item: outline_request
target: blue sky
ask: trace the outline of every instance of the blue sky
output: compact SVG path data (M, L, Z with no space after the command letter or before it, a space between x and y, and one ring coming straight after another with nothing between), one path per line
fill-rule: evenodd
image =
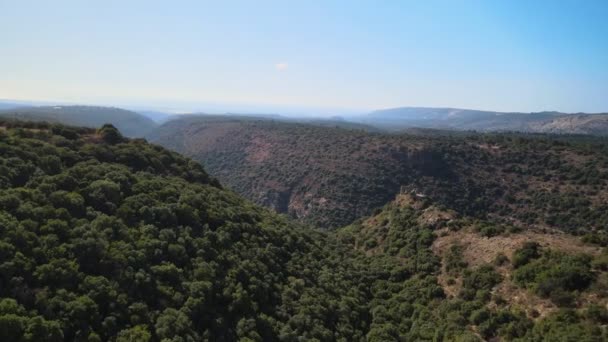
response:
M608 108L608 1L464 1L86 1L0 0L0 99L47 100L188 109L255 111L292 111L304 113L335 113L401 106L439 106L511 111L535 111L548 110L600 112Z

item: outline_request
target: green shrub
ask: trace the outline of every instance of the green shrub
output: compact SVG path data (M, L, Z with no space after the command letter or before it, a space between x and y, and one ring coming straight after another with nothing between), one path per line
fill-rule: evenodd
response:
M450 248L444 259L445 267L447 273L451 275L457 275L461 273L467 267L467 263L464 261L462 253L464 248L461 245L455 244L449 247Z
M557 305L564 306L568 306L572 305L575 299L575 295L572 291L581 291L587 288L595 278L591 268L591 257L587 255L569 255L555 252L547 251L542 256L519 267L514 273L514 281L520 285L530 288L536 293L542 297L549 298Z
M513 266L516 268L524 265L528 263L532 260L540 257L541 253L540 252L540 245L535 242L525 242L523 247L514 252L513 257Z

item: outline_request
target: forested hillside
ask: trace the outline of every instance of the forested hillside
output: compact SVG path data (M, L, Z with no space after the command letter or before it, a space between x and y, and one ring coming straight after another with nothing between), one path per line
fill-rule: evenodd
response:
M351 252L335 245L326 235L296 226L224 190L195 162L141 140L126 140L110 125L97 131L42 124L3 123L0 132L0 340L5 341L149 341L256 341L293 340L298 336L310 340L361 340L369 328L368 295L360 267L348 258Z
M32 123L2 122L0 130L0 341L378 341L443 340L474 341L498 336L505 339L602 341L606 339L607 256L605 249L565 234L550 236L539 231L538 244L514 244L491 265L470 259L473 238L486 241L524 234L513 227L497 225L442 208L408 193L373 216L331 234L295 224L222 188L198 163L141 140L128 140L109 124L98 130ZM504 284L547 305L521 303L502 289ZM462 242L462 247L452 247L454 239ZM455 234L469 234L469 241Z
M403 162L411 151L383 145L381 136L371 135L358 130L346 130L278 121L220 117L184 117L178 120L173 120L160 127L150 139L154 142L192 157L202 162L206 169L228 186L249 199L318 226L333 227L344 225L368 213L372 208L383 205L391 199L401 183L412 176Z
M345 225L387 203L402 190L413 190L442 205L474 217L492 219L520 226L552 227L571 232L587 232L606 229L608 221L608 145L605 139L579 136L554 136L519 134L482 134L421 130L395 135L266 120L219 117L185 116L162 125L151 137L152 141L196 159L204 164L207 170L225 185L257 203L267 206L304 222L323 227L337 227Z
M97 128L106 123L111 123L116 127L124 134L129 137L142 137L150 132L156 127L156 123L147 117L138 113L118 108L109 107L87 106L49 106L27 107L23 107L0 110L0 118L33 121L44 121L54 123L59 123L69 125Z

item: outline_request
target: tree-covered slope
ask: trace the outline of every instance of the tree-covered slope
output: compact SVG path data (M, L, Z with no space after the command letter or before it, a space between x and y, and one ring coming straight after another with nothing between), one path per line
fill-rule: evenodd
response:
M0 118L4 118L33 121L44 121L69 125L97 128L106 123L111 123L127 136L132 137L142 137L151 132L158 125L151 119L138 113L122 109L110 107L86 106L40 106L36 107L24 107L8 109L0 111Z
M152 141L201 161L209 172L226 185L249 199L308 223L323 227L339 227L347 224L390 201L402 188L413 189L435 201L460 212L480 218L492 217L518 225L541 225L571 231L605 230L608 225L608 145L604 139L596 138L511 134L473 134L425 131L394 135L266 120L241 119L222 117L185 117L163 124L151 137Z
M433 204L427 200L410 194L400 194L396 199L370 217L335 232L341 239L366 255L369 263L376 263L376 269L390 272L392 280L403 280L399 286L378 279L372 288L372 316L369 336L381 341L476 341L480 340L501 341L605 341L608 336L608 248L588 243L567 233L538 230L525 230L472 218ZM396 261L399 266L387 267L387 258Z
M116 340L121 341L236 341L295 340L297 336L307 340L361 340L368 330L367 291L355 263L347 258L350 252L333 243L326 235L294 225L218 186L197 163L141 140L126 140L108 125L99 131L34 124L4 123L0 129L0 322L0 341Z
M412 152L405 148L383 144L380 136L371 135L358 130L347 130L268 120L236 119L225 117L183 117L164 124L151 137L152 141L195 158L203 163L208 171L220 179L222 183L255 202L265 205L317 226L335 227L347 224L356 218L368 214L370 209L382 205L391 199L401 182L413 175L402 161Z

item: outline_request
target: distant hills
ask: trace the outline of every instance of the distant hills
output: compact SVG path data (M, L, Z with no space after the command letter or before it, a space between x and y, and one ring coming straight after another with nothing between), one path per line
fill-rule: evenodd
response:
M12 109L21 107L25 107L28 105L24 105L19 103L14 102L10 102L0 101L0 110Z
M459 130L494 131L507 131L549 133L608 135L608 114L587 114L583 113L571 114L556 112L523 113L513 112L498 112L451 108L402 107L375 111L361 117L352 117L351 120L375 126L382 129L394 131L414 127Z
M45 121L53 123L60 123L70 125L96 128L101 126L106 123L111 123L117 127L124 135L131 137L142 137L154 130L157 125L153 120L141 114L135 112L117 108L108 107L86 106L40 106L36 107L20 107L0 110L0 117L14 119L29 121Z
M355 116L312 117L302 116L286 116L278 114L242 114L236 113L214 114L200 113L182 114L209 117L250 118L308 124L320 126L362 130L370 132L409 132L413 129L433 129L459 131L542 133L559 134L577 134L603 136L608 136L608 113L591 114L583 113L570 114L558 112L538 112L534 113L500 112L452 108L412 107L400 107L374 111L367 114ZM50 105L38 106L33 103L2 100L0 104L0 116L29 120L60 122L65 124L92 127L98 127L105 123L113 123L126 135L132 137L142 137L152 132L157 126L181 116L150 109L142 109L128 110L111 107L71 105Z

